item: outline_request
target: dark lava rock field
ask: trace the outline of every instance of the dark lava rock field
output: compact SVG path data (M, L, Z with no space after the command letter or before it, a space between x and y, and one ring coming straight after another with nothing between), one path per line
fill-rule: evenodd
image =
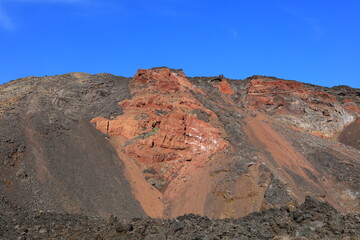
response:
M206 217L192 214L183 215L173 219L161 219L143 218L123 219L112 216L106 219L70 214L59 214L51 212L34 212L11 206L3 198L1 203L0 224L0 233L1 239L108 239L116 240L125 239L151 239L155 240L176 239L185 239L189 240L202 239L212 240L221 239L257 239L261 240L270 239L353 239L360 239L360 214L354 214L342 215L328 204L307 197L305 202L297 208L290 209L286 207L276 208L261 212L256 212L240 219L232 219L212 220Z

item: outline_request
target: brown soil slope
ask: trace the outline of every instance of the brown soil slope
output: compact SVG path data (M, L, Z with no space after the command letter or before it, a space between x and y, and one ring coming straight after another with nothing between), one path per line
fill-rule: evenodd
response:
M190 212L214 218L242 217L256 211L282 206L294 207L302 203L307 195L327 201L338 210L344 212L360 212L360 152L356 147L360 113L360 90L342 86L331 89L274 78L255 76L242 80L230 80L222 76L209 78L203 77L187 78L182 71L165 68L156 68L148 70L139 70L133 79L117 77L107 74L92 75L76 73L53 77L20 79L1 86L0 122L2 142L0 147L2 192L12 203L36 209L106 216L112 214L127 217L147 215L153 217L176 217Z

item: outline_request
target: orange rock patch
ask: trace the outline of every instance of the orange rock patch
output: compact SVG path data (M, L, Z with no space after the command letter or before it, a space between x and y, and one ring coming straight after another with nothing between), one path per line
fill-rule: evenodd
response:
M121 143L114 142L119 153L130 163L132 159L144 172L143 177L148 179L153 184L161 184L165 187L172 182L178 183L168 193L160 194L165 199L174 199L179 198L174 192L179 184L183 186L182 181L199 170L195 169L204 167L211 156L225 149L230 144L223 138L226 134L215 113L205 107L194 98L189 90L197 91L186 78L182 72L174 72L166 68L147 70L139 70L131 83L133 97L119 103L125 114L109 119L99 117L92 119L91 123L95 125L97 129L113 137L123 139ZM135 194L145 210L149 215L158 217L160 213L147 205L146 199L155 199L150 196L144 198L139 195L142 191L139 187L144 188L143 179L141 184L135 184L131 183ZM208 119L199 118L198 113L206 115ZM177 210L174 214L182 214L181 210ZM152 189L146 192L151 195ZM134 181L131 177L129 181Z
M360 109L356 108L358 107L354 105L349 105L351 104L344 106L345 109L359 113L360 113Z
M124 150L140 162L158 162L179 160L180 161L187 161L205 158L215 152L224 149L227 144L220 135L222 131L211 124L218 122L215 114L211 111L203 107L185 88L189 88L190 84L182 74L177 75L168 69L162 69L155 71L149 71L139 70L134 79L140 89L142 84L151 84L151 86L141 90L137 89L136 93L132 99L123 101L119 103L124 108L124 114L111 119L107 119L100 117L95 118L90 122L95 124L97 129L112 136L123 136L129 140L124 144ZM211 122L205 122L199 119L196 115L191 112L196 109L201 110L209 115ZM159 91L163 91L163 95L158 94ZM182 91L177 91L182 88Z
M224 79L222 79L222 81L214 85L216 87L220 90L219 91L225 94L230 95L234 93L234 92L229 83Z
M312 131L311 134L312 134L319 137L327 139L331 139L332 138L327 136L329 135L324 134L324 133L316 131Z
M296 81L282 80L268 80L261 79L257 80L251 80L250 83L248 93L250 95L258 95L276 93L294 93L292 92L302 93L306 92L306 90L302 83Z

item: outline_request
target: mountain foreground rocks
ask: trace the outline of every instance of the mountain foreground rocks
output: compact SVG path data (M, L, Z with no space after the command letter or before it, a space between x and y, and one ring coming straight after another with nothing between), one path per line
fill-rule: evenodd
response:
M255 76L242 80L233 80L223 77L187 77L182 71L163 67L137 71L133 79L104 74L72 73L58 76L22 78L0 86L0 168L2 220L0 235L11 240L15 236L26 238L91 238L117 239L121 237L137 239L310 239L355 239L359 235L360 189L360 90L344 86L328 88L265 76Z
M287 207L275 208L261 212L253 213L245 217L237 219L210 219L204 216L188 214L172 219L135 218L131 219L118 218L111 215L107 219L71 214L65 214L49 212L37 212L25 211L11 207L2 201L0 216L2 239L124 239L206 239L260 239L344 239L359 239L360 227L360 214L342 215L327 203L310 198L306 198L305 202L297 208L291 209Z

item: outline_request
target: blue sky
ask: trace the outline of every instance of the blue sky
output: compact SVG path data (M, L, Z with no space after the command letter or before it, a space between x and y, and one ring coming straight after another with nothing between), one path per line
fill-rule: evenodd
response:
M125 76L133 76L138 68L149 68L159 66L167 66L173 68L182 68L188 76L210 76L222 74L230 78L241 79L256 74L273 76L326 86L345 85L360 88L360 0L339 1L279 0L238 1L226 0L221 1L203 0L100 0L0 0L0 83L26 76L38 76L62 74L68 72L109 73Z

